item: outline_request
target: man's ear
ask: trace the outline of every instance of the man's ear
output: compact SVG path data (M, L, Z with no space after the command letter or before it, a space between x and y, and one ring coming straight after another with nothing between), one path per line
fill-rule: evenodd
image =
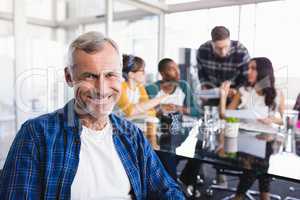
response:
M132 72L128 72L128 80L130 77L131 79L134 73Z
M73 87L73 81L71 72L69 67L65 67L64 71L65 73L65 77L66 83L67 83L69 87Z
M161 71L159 72L162 79L163 81L165 78L165 72L163 71Z

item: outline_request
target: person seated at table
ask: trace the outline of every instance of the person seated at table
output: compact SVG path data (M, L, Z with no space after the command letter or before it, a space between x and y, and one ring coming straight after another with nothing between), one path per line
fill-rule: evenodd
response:
M298 95L294 106L293 109L298 111L299 112L298 115L298 123L300 127L300 92Z
M121 95L117 105L121 110L125 117L132 117L136 116L138 117L142 115L146 116L155 117L156 113L154 107L158 105L162 100L166 99L170 95L163 95L159 97L150 100L144 87L145 77L145 63L143 59L139 57L131 55L123 55L123 67L122 71L125 81L122 82ZM147 128L146 135L148 139L154 148L158 147L157 146L156 139L156 127L154 123L147 122Z
M193 96L192 91L188 83L184 80L180 80L180 71L178 66L176 62L169 58L164 58L159 62L158 66L158 70L162 78L162 80L153 83L146 86L147 92L150 98L156 98L166 94L170 94L170 97L162 102L157 109L158 117L165 114L178 112L182 114L191 116L197 118L201 116L201 110L197 105ZM197 176L198 172L201 167L198 163L191 159L188 162L182 172L180 179L186 186L193 185ZM175 179L177 178L176 170L177 160L176 158L172 158L161 155L159 155L166 168L171 176ZM178 134L173 137L179 137ZM168 143L172 143L171 141ZM179 140L181 139L177 138Z
M240 88L237 93L233 98L231 103L227 107L227 109L251 109L257 107L261 108L264 107L268 110L268 116L264 118L258 119L258 122L269 125L275 124L282 125L283 123L282 117L284 110L284 98L283 94L279 90L275 88L275 80L273 67L271 62L268 58L262 57L252 58L249 63L248 68L248 80L246 84ZM249 172L245 172L240 178L240 180L235 198L236 200L244 198L246 192L251 186L258 177L259 181L260 199L264 200L269 198L269 189L270 181L267 176L263 176L256 177L253 173ZM220 113L221 117L225 118L226 101L230 88L230 82L226 82L221 85L220 90Z
M169 95L171 96L160 103L158 110L158 114L162 114L164 112L179 112L182 114L189 115L195 117L200 117L200 111L194 99L191 89L189 85L186 81L180 79L180 73L178 65L170 58L164 58L159 62L158 66L158 70L162 78L163 79L153 83L146 86L146 90L150 98L157 98L165 95Z

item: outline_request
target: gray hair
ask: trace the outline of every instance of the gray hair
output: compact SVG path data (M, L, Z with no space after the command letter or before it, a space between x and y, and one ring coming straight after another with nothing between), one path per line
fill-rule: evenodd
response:
M104 36L102 33L95 31L91 31L86 33L85 33L76 38L70 45L68 49L67 58L67 67L73 67L74 65L74 52L77 50L81 50L89 54L97 52L102 50L105 43L107 42L112 45L112 47L116 50L120 57L120 53L119 48L115 41L109 38ZM122 62L122 59L119 60Z

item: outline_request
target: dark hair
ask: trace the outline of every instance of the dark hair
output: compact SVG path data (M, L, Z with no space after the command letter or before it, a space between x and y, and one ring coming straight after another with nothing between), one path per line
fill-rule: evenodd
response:
M139 57L132 55L123 54L123 65L122 72L123 76L127 81L128 79L128 73L131 72L136 72L145 67L145 63L143 59Z
M270 109L274 110L276 106L275 98L277 94L275 87L275 81L274 72L273 68L272 63L268 58L264 57L256 57L258 58L253 58L249 61L255 61L256 63L257 78L256 83L258 85L262 92L265 97L265 103ZM250 84L248 81L247 86L250 86Z
M213 42L222 40L226 39L230 37L230 33L228 29L226 27L222 26L217 26L213 28L211 32L212 42L213 40Z
M299 111L298 118L299 121L300 119L300 94L298 94L295 104L293 108L295 110Z
M160 72L164 71L168 64L175 61L171 60L173 59L167 58L163 58L158 64L158 71Z

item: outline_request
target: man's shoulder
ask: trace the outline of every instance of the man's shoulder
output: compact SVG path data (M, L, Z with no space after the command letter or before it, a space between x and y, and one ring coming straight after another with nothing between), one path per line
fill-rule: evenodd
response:
M201 44L199 48L197 49L200 50L210 50L211 48L211 41L206 41L205 43Z
M110 117L110 121L114 129L116 129L115 131L119 132L117 133L119 134L131 137L133 136L137 136L141 131L138 127L128 120L113 113L111 113L109 117Z
M160 87L160 82L162 81L154 81L156 82L152 82L145 85L146 90L147 88L156 87Z
M232 40L231 41L232 47L233 47L238 51L245 51L243 52L247 51L247 49L240 41Z
M211 41L208 41L204 43L198 48L197 54L197 58L201 60L201 59L204 60L210 60L212 55L213 50L212 49Z
M60 120L62 116L63 112L62 109L60 109L53 112L41 115L37 117L29 119L23 123L22 128L30 128L30 130L36 134L39 133L44 133L46 129L53 128L55 129L60 124Z
M160 81L155 81L157 82L150 83L145 86L146 91L150 98L152 98L156 96L160 89Z
M190 87L189 83L185 80L179 80L178 84L181 89L184 90L188 89Z

